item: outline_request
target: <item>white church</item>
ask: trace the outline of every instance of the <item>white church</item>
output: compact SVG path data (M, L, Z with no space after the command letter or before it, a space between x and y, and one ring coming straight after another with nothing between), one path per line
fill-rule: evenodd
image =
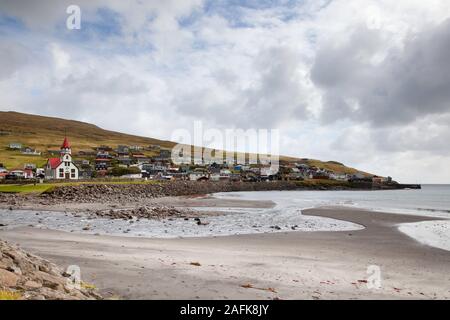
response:
M45 168L45 173L46 179L56 179L75 180L79 179L79 170L77 166L72 162L71 148L68 140L66 136L61 147L60 158L49 158Z

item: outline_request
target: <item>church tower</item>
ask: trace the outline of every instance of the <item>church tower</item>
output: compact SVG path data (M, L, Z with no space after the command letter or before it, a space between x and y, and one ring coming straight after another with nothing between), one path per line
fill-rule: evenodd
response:
M66 136L65 138L62 145L60 149L61 159L62 162L72 162L71 151L71 146ZM68 166L67 163L66 166Z
M66 136L60 149L60 158L49 158L47 162L45 175L47 179L55 179L75 180L79 179L79 169L72 161L71 150L71 146Z

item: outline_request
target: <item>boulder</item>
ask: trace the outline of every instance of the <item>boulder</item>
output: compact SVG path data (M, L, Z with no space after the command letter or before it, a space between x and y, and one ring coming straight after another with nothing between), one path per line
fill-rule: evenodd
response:
M0 285L4 287L15 287L17 284L19 280L19 276L15 274L12 272L2 269L0 269Z

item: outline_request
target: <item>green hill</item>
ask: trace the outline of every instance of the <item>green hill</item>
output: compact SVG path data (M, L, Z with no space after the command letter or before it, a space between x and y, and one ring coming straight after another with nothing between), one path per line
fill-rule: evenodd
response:
M72 146L75 155L80 150L90 150L101 145L107 145L114 148L118 145L137 145L142 146L159 145L163 148L171 148L176 144L173 142L132 135L106 130L92 124L71 120L14 112L0 112L0 163L3 163L8 169L17 168L21 168L26 163L34 163L39 166L43 166L49 156L46 150L58 150L61 144L66 131ZM361 171L345 166L337 162L332 161L326 162L310 159L299 159L291 157L280 157L280 161L294 161L303 163L341 173L356 173ZM9 150L9 144L13 142L20 143L24 146L28 146L42 152L41 156L22 155L20 151ZM143 152L149 156L155 155L150 151Z

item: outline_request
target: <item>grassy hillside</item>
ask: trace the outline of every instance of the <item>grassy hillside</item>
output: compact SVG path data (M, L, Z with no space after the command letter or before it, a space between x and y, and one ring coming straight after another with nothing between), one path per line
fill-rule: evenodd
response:
M70 120L11 112L0 112L0 162L9 168L20 167L25 163L35 163L40 166L45 163L48 156L44 151L51 150L59 150L61 144L66 131L72 146L74 154L81 150L90 150L100 145L108 145L114 148L119 144L128 145L136 145L147 146L151 144L157 144L164 148L170 148L174 146L173 142L166 141L130 135L102 129L94 125L82 122ZM10 150L8 148L10 142L15 142L22 143L23 146L29 146L43 152L42 156L29 156L23 155L19 152Z
M147 146L153 144L157 144L164 148L171 148L176 144L173 142L131 135L102 129L92 124L77 121L13 112L0 112L0 162L10 169L15 168L22 168L25 163L34 163L40 166L44 165L48 157L47 150L59 150L59 149L66 131L75 154L81 150L91 150L100 145L107 145L114 148L118 145L132 145ZM328 169L335 172L348 173L355 173L360 171L335 162L323 162L318 160L306 159L298 159L290 157L281 157L280 160L302 162L320 168ZM20 143L24 146L29 146L43 152L41 156L29 156L23 155L18 151L9 150L8 147L11 142L15 142ZM155 155L150 152L143 152L149 156Z

